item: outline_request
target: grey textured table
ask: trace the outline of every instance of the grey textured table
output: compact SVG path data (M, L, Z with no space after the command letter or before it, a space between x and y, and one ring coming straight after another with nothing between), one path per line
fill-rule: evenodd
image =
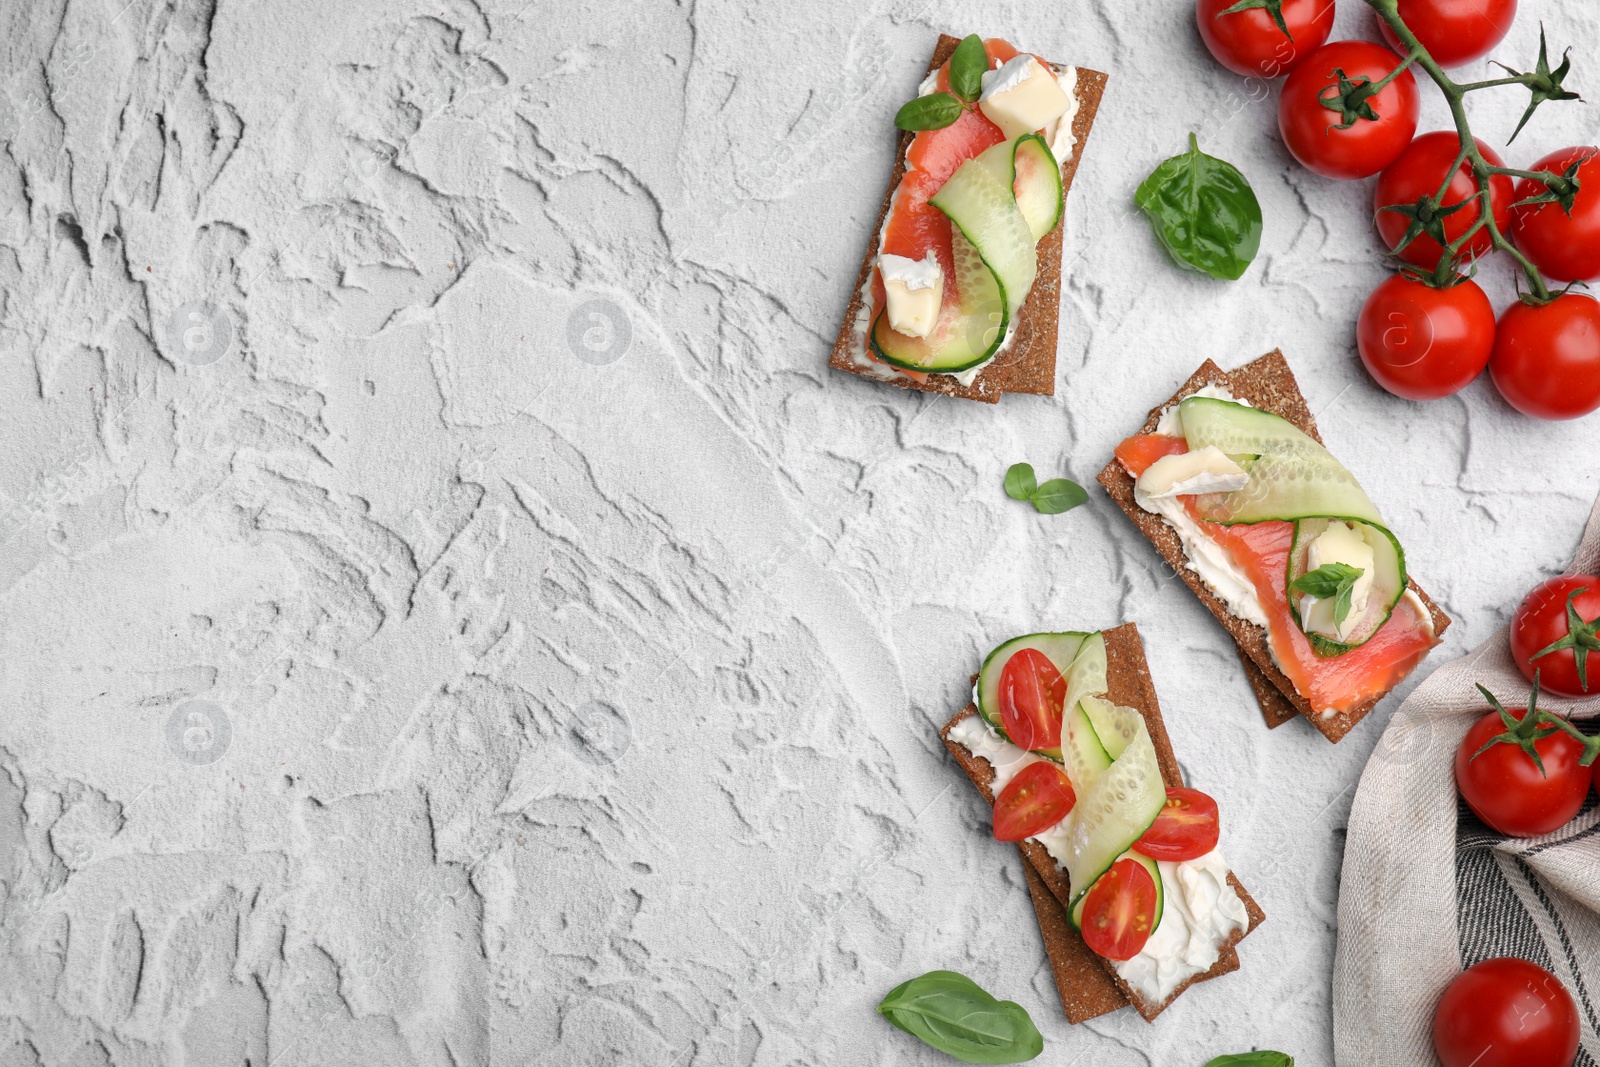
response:
M1117 440L1206 356L1229 366L1282 345L1333 447L1364 480L1406 542L1415 571L1457 621L1435 663L1490 634L1527 586L1566 560L1597 487L1593 423L1537 425L1514 414L1484 381L1426 408L1378 392L1352 355L1355 311L1382 274L1365 183L1331 184L1294 166L1278 143L1273 105L1204 55L1186 3L624 3L263 4L88 0L5 6L0 161L0 503L0 1063L811 1064L944 1062L873 1013L885 990L923 969L954 967L1029 1008L1048 1039L1045 1063L1188 1065L1257 1043L1326 1065L1341 832L1356 778L1394 704L1334 748L1301 722L1266 732L1222 633L1106 500L1048 519L1002 497L1001 472L1017 459L1089 484ZM1126 1011L1075 1029L1060 1020L1014 853L986 839L987 815L934 738L984 651L1012 633L1139 623L1172 734L1191 778L1223 803L1226 852L1270 914L1233 975L1189 993L1153 1027ZM823 368L893 157L889 126L941 29L983 31L1113 78L1068 208L1059 393L990 407L882 388ZM1193 130L1252 178L1268 218L1261 258L1238 284L1173 270L1129 206L1134 185ZM1540 20L1586 59L1600 47L1600 14L1586 6L1527 0L1504 57L1530 62ZM1593 109L1571 105L1537 117L1513 158L1593 139ZM1482 131L1502 143L1523 104L1515 91L1474 103ZM1364 7L1346 2L1339 35L1370 32ZM1508 271L1484 270L1498 307L1511 299ZM1438 95L1425 88L1425 129L1444 122Z

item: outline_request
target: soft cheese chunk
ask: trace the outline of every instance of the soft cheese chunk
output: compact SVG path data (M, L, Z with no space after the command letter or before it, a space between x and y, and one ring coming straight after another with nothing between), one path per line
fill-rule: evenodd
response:
M1010 59L999 68L983 73L979 108L1009 139L1048 127L1068 109L1070 102L1054 75L1032 55L1023 54Z
M1346 639L1364 614L1373 582L1375 555L1360 529L1347 523L1334 522L1308 546L1307 571L1333 563L1341 563L1360 569L1362 573L1352 588L1351 607L1342 627L1334 623L1335 605L1334 599L1320 600L1308 596L1301 599L1300 612L1306 629L1342 640Z
M942 299L943 283L942 269L931 251L924 260L916 260L887 253L879 255L879 266L886 292L886 311L890 327L905 336L923 338L928 336L938 318Z
M1181 454L1164 456L1149 467L1138 479L1138 489L1146 497L1153 500L1176 496L1207 493L1231 492L1244 488L1250 479L1242 467L1215 446L1207 446L1201 449Z

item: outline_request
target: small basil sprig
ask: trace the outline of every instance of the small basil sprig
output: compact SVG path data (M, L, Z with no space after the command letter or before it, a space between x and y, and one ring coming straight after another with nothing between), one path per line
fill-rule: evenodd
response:
M1337 562L1324 565L1303 575L1290 585L1290 589L1320 600L1335 599L1334 620L1336 625L1342 625L1351 610L1353 589L1357 581L1364 573L1364 569Z
M987 52L980 37L972 33L959 43L950 60L948 76L950 91L933 93L915 98L901 107L895 116L895 125L902 130L913 131L941 129L951 125L959 119L967 103L974 103L981 94L981 79L988 65Z
M1231 164L1200 152L1195 134L1190 135L1190 151L1165 161L1136 189L1136 205L1149 217L1156 237L1177 264L1223 280L1238 279L1258 253L1263 226L1261 207L1246 177Z
M1035 509L1042 514L1058 514L1072 509L1086 502L1088 498L1085 490L1076 483L1064 478L1053 479L1042 484L1038 483L1033 468L1025 462L1015 464L1008 468L1004 482L1005 492L1013 499L1032 503Z
M1293 1067L1294 1059L1285 1053L1269 1050L1263 1050L1237 1054L1220 1056L1208 1062L1205 1067Z
M892 990L878 1005L878 1011L895 1026L956 1059L973 1064L1010 1064L1034 1059L1043 1051L1043 1039L1026 1010L1014 1002L997 1000L965 976L953 971L936 970L908 981Z

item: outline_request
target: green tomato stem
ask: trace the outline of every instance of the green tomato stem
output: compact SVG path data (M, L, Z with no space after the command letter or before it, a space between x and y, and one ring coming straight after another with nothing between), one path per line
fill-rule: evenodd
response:
M1481 198L1479 212L1495 248L1506 252L1516 260L1526 276L1535 301L1542 304L1554 299L1536 267L1505 235L1493 217L1490 178L1499 173L1515 173L1490 165L1478 148L1465 112L1464 97L1466 92L1496 84L1526 84L1522 78L1498 79L1490 83L1459 84L1452 80L1432 57L1398 14L1398 0L1364 0L1393 31L1409 54L1384 83L1397 76L1399 71L1414 65L1424 70L1446 98L1462 148L1462 162L1470 162Z

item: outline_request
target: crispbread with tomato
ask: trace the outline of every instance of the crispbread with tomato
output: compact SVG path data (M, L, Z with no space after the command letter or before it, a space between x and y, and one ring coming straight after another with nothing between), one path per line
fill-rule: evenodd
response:
M1290 706L1333 742L1339 741L1434 648L1451 621L1409 576L1400 543L1353 476L1323 447L1315 422L1282 352L1274 351L1230 373L1208 360L1170 399L1151 411L1140 432L1124 441L1097 480L1235 640L1268 724L1277 726Z
M1074 1024L1130 1004L1151 1021L1189 986L1239 968L1236 946L1265 916L1224 861L1217 846L1219 823L1215 801L1184 786L1134 624L1128 624L1100 633L1035 634L1007 641L989 655L976 681L974 701L940 731L946 746L987 802L995 807L996 836L1017 840L1027 868L1030 891L1065 1013ZM1028 779L1048 776L1056 783L1031 787Z
M831 367L900 387L995 404L1002 392L1054 395L1065 203L1105 87L1107 75L1093 70L1049 64L998 39L967 38L966 48L982 47L981 84L966 85L968 100L957 94L964 79L951 77L961 40L941 34L916 104L947 102L947 114L924 116L900 134L896 165L829 361ZM959 111L959 117L943 127L926 127Z

